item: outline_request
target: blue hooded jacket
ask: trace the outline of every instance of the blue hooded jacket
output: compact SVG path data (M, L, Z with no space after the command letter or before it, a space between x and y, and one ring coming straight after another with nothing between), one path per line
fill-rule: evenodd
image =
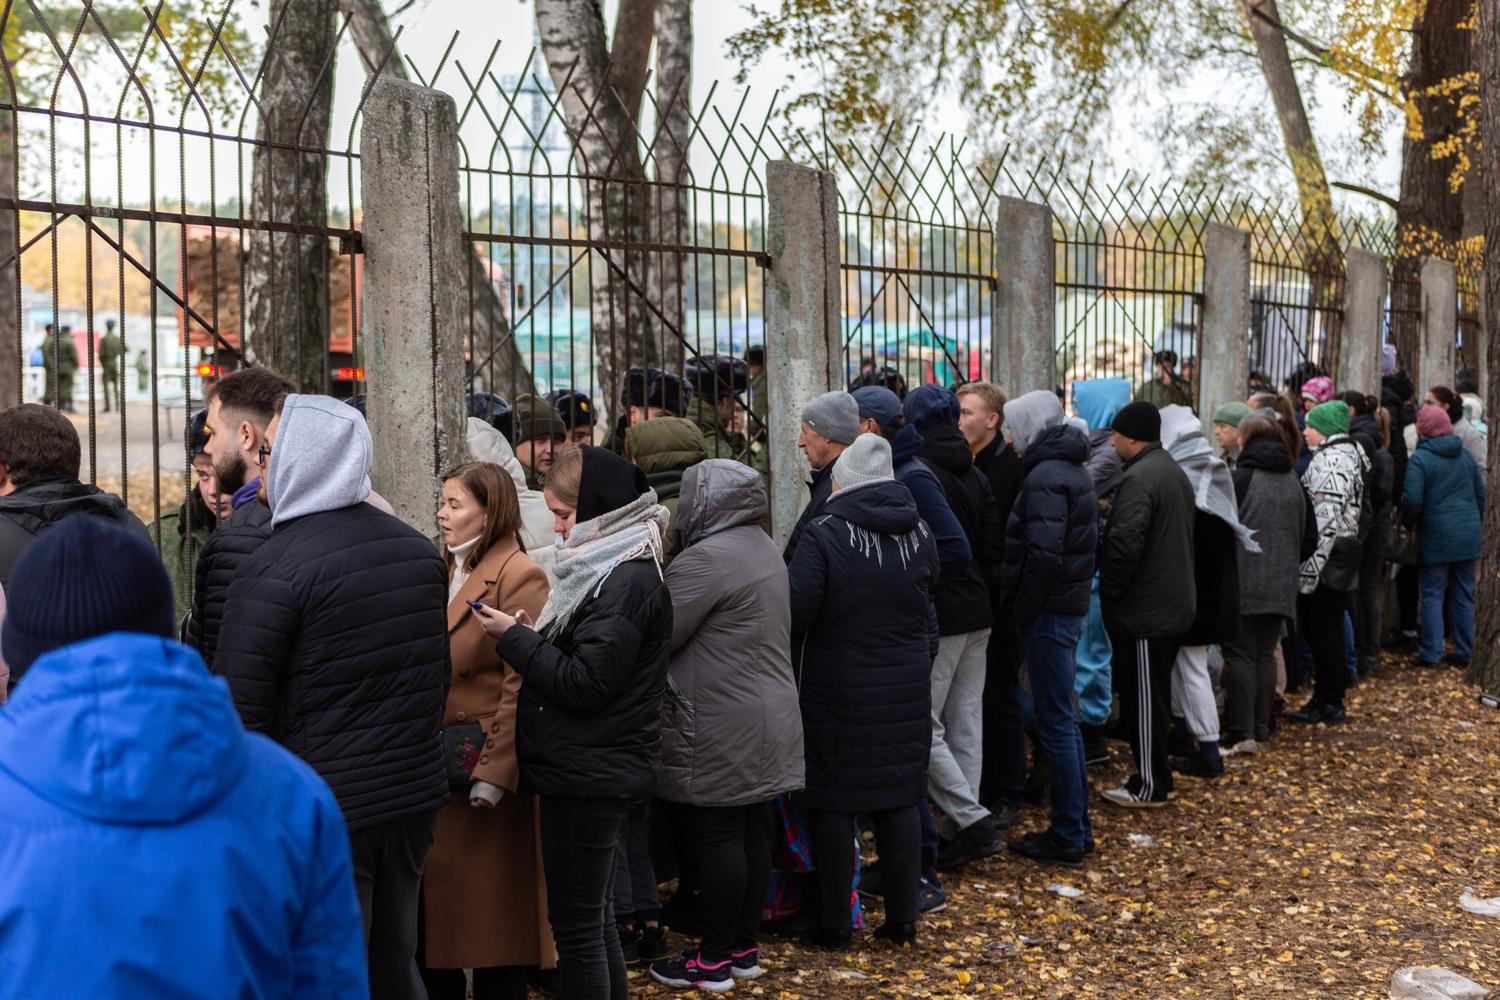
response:
M0 985L9 1000L48 1000L55 997L252 998L359 998L368 996L362 920L353 882L348 836L333 795L314 771L268 739L245 733L223 680L212 678L196 652L161 637L115 633L51 652L34 662L0 717Z
M1131 387L1127 380L1120 378L1103 378L1087 380L1077 380L1072 383L1072 394L1076 412L1088 425L1091 432L1110 429L1115 418L1120 410L1131 401Z

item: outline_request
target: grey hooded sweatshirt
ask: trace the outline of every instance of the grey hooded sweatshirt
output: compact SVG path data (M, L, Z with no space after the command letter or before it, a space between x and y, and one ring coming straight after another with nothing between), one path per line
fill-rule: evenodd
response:
M790 599L787 569L773 541L758 527L769 511L766 487L760 474L738 461L711 459L684 471L674 531L679 551L664 575L672 601L673 630L667 694L663 705L660 798L700 806L733 807L759 803L804 786L803 736L797 689L790 655Z
M1034 390L1004 404L1004 421L1016 450L1020 454L1048 428L1064 422L1065 416L1061 403L1053 392L1046 390Z
M267 501L272 513L272 528L306 515L349 507L365 501L372 493L369 472L373 451L372 440L364 417L356 409L328 396L291 394L286 398L267 470Z

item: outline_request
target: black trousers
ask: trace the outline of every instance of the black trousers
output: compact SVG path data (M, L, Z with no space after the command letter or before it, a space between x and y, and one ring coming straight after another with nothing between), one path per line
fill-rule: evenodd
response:
M758 930L770 880L772 816L769 803L759 803L747 806L727 807L675 806L679 818L691 840L692 866L699 876L699 912L703 929L700 950L704 962L713 965L758 947Z
M987 651L986 679L982 697L982 767L980 789L980 803L993 810L1006 805L1020 806L1027 769L1026 741L1020 698L1020 671L1023 660L1022 644L1009 627L1002 627L998 622L992 630Z
M417 964L421 874L436 828L437 812L429 812L364 828L350 834L351 857L357 893L363 914L368 968L372 1000L424 1000L426 994Z
M1276 673L1275 652L1281 640L1284 619L1277 614L1241 616L1239 636L1222 647L1224 660L1223 685L1226 696L1226 723L1223 743L1227 746L1244 739L1266 740L1269 734L1269 721L1275 694Z
M853 883L858 863L856 815L808 809L809 835L815 869L819 925L828 930L850 931ZM869 814L875 830L879 870L885 894L886 922L893 924L913 924L917 917L917 898L920 875L921 832L917 806L911 806Z
M625 800L543 796L539 799L541 848L546 879L549 917L559 958L558 975L560 1000L629 1000L626 967L610 900L616 845L627 808Z
M1163 800L1174 788L1173 777L1168 761L1167 742L1170 723L1171 673L1181 645L1180 638L1138 638L1109 630L1113 649L1113 683L1119 699L1121 725L1129 735L1137 776L1126 782L1130 790L1141 798Z
M1359 670L1362 675L1368 673L1378 665L1378 655L1380 650L1386 579L1385 558L1389 542L1389 532L1384 529L1384 522L1379 522L1364 543L1354 621Z
M1313 593L1300 595L1298 605L1299 624L1314 661L1314 699L1326 705L1342 707L1348 682L1348 663L1344 629L1344 616L1350 610L1353 594L1320 585Z

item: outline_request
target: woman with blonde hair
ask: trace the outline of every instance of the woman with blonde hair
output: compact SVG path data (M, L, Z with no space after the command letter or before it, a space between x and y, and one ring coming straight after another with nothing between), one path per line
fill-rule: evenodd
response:
M503 660L471 609L474 603L539 615L548 595L547 577L528 557L519 538L521 519L516 487L504 468L490 462L462 464L444 476L442 502L437 514L449 576L448 620L452 673L443 722L451 795L439 818L423 881L423 975L431 1000L462 1000L466 995L465 969L473 969L474 1000L523 1000L527 991L527 966L553 967L556 960L545 908L545 886L538 862L535 804L531 794L520 794L516 736L521 677Z

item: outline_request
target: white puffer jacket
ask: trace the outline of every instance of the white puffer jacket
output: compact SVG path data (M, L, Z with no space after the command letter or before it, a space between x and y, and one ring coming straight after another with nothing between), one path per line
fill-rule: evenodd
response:
M549 584L554 583L553 569L559 537L554 530L554 517L546 505L542 492L527 488L524 468L515 456L512 446L498 430L482 419L469 417L467 421L466 445L471 460L495 463L505 469L516 486L522 522L520 537L529 558L547 573Z

